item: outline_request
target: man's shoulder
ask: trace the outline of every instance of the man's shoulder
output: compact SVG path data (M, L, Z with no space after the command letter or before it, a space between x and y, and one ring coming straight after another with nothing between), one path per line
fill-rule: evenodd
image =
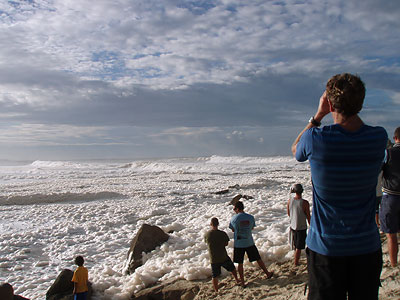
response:
M255 219L253 215L243 212L243 213L238 214L238 219L241 220L250 220L254 221Z

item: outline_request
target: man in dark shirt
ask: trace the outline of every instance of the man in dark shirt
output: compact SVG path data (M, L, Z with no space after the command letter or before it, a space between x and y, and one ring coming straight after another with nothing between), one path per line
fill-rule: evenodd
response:
M208 246L211 264L212 272L212 280L213 286L215 291L218 292L218 277L221 273L221 267L224 267L227 271L231 272L235 279L237 283L240 283L239 278L238 280L236 269L232 261L228 255L225 247L228 245L229 239L228 235L225 232L218 229L219 222L217 218L212 218L210 225L212 229L205 234L204 239Z
M395 143L392 148L388 148L383 170L382 187L383 193L380 211L380 218L381 230L387 235L388 243L389 256L391 264L394 268L397 264L398 246L397 234L400 230L400 126L394 131L394 139Z

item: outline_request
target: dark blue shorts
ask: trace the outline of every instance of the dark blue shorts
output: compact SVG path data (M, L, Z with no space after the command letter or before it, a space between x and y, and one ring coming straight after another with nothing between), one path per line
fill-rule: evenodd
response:
M394 195L384 194L382 198L379 214L380 220L380 229L385 233L396 233L400 231L400 196Z
M245 253L247 253L248 258L250 262L256 261L260 259L261 259L260 255L256 246L254 245L247 248L234 248L234 262L236 263L243 264L244 258Z
M74 300L86 300L87 298L87 296L88 292L84 292L80 293L76 293L74 296Z
M218 277L221 273L221 267L224 267L227 271L231 272L235 270L235 267L231 259L229 257L225 262L221 263L213 263L211 264L212 272L212 277L214 278Z

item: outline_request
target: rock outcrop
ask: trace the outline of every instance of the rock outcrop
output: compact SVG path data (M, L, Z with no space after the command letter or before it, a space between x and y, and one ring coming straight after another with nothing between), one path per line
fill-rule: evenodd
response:
M199 285L195 282L183 280L170 280L158 285L148 288L142 290L135 294L130 298L133 300L193 300L198 293L200 289Z
M14 289L11 284L7 283L4 283L0 285L0 299L3 300L30 300L27 298L25 298L21 296L17 295L14 294Z
M74 300L73 291L74 285L72 281L71 282L74 272L68 269L64 269L58 276L47 292L46 295L46 300ZM91 298L92 290L90 282L88 282L88 295L87 299L90 300Z
M128 263L127 270L128 274L132 274L135 270L137 268L142 265L142 252L147 253L153 250L165 242L169 239L169 235L160 228L156 226L152 226L147 224L143 224L139 230L137 234L132 241L128 253Z

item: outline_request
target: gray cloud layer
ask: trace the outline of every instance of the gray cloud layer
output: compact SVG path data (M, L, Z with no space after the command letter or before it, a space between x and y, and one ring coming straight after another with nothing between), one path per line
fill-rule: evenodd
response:
M0 158L61 158L116 157L229 154L247 155L288 154L291 141L314 111L327 79L334 74L344 72L359 73L366 83L368 92L362 116L368 123L385 126L390 133L397 125L400 100L399 17L400 5L399 1L229 1L71 1L16 1L0 3L0 140L2 147Z

